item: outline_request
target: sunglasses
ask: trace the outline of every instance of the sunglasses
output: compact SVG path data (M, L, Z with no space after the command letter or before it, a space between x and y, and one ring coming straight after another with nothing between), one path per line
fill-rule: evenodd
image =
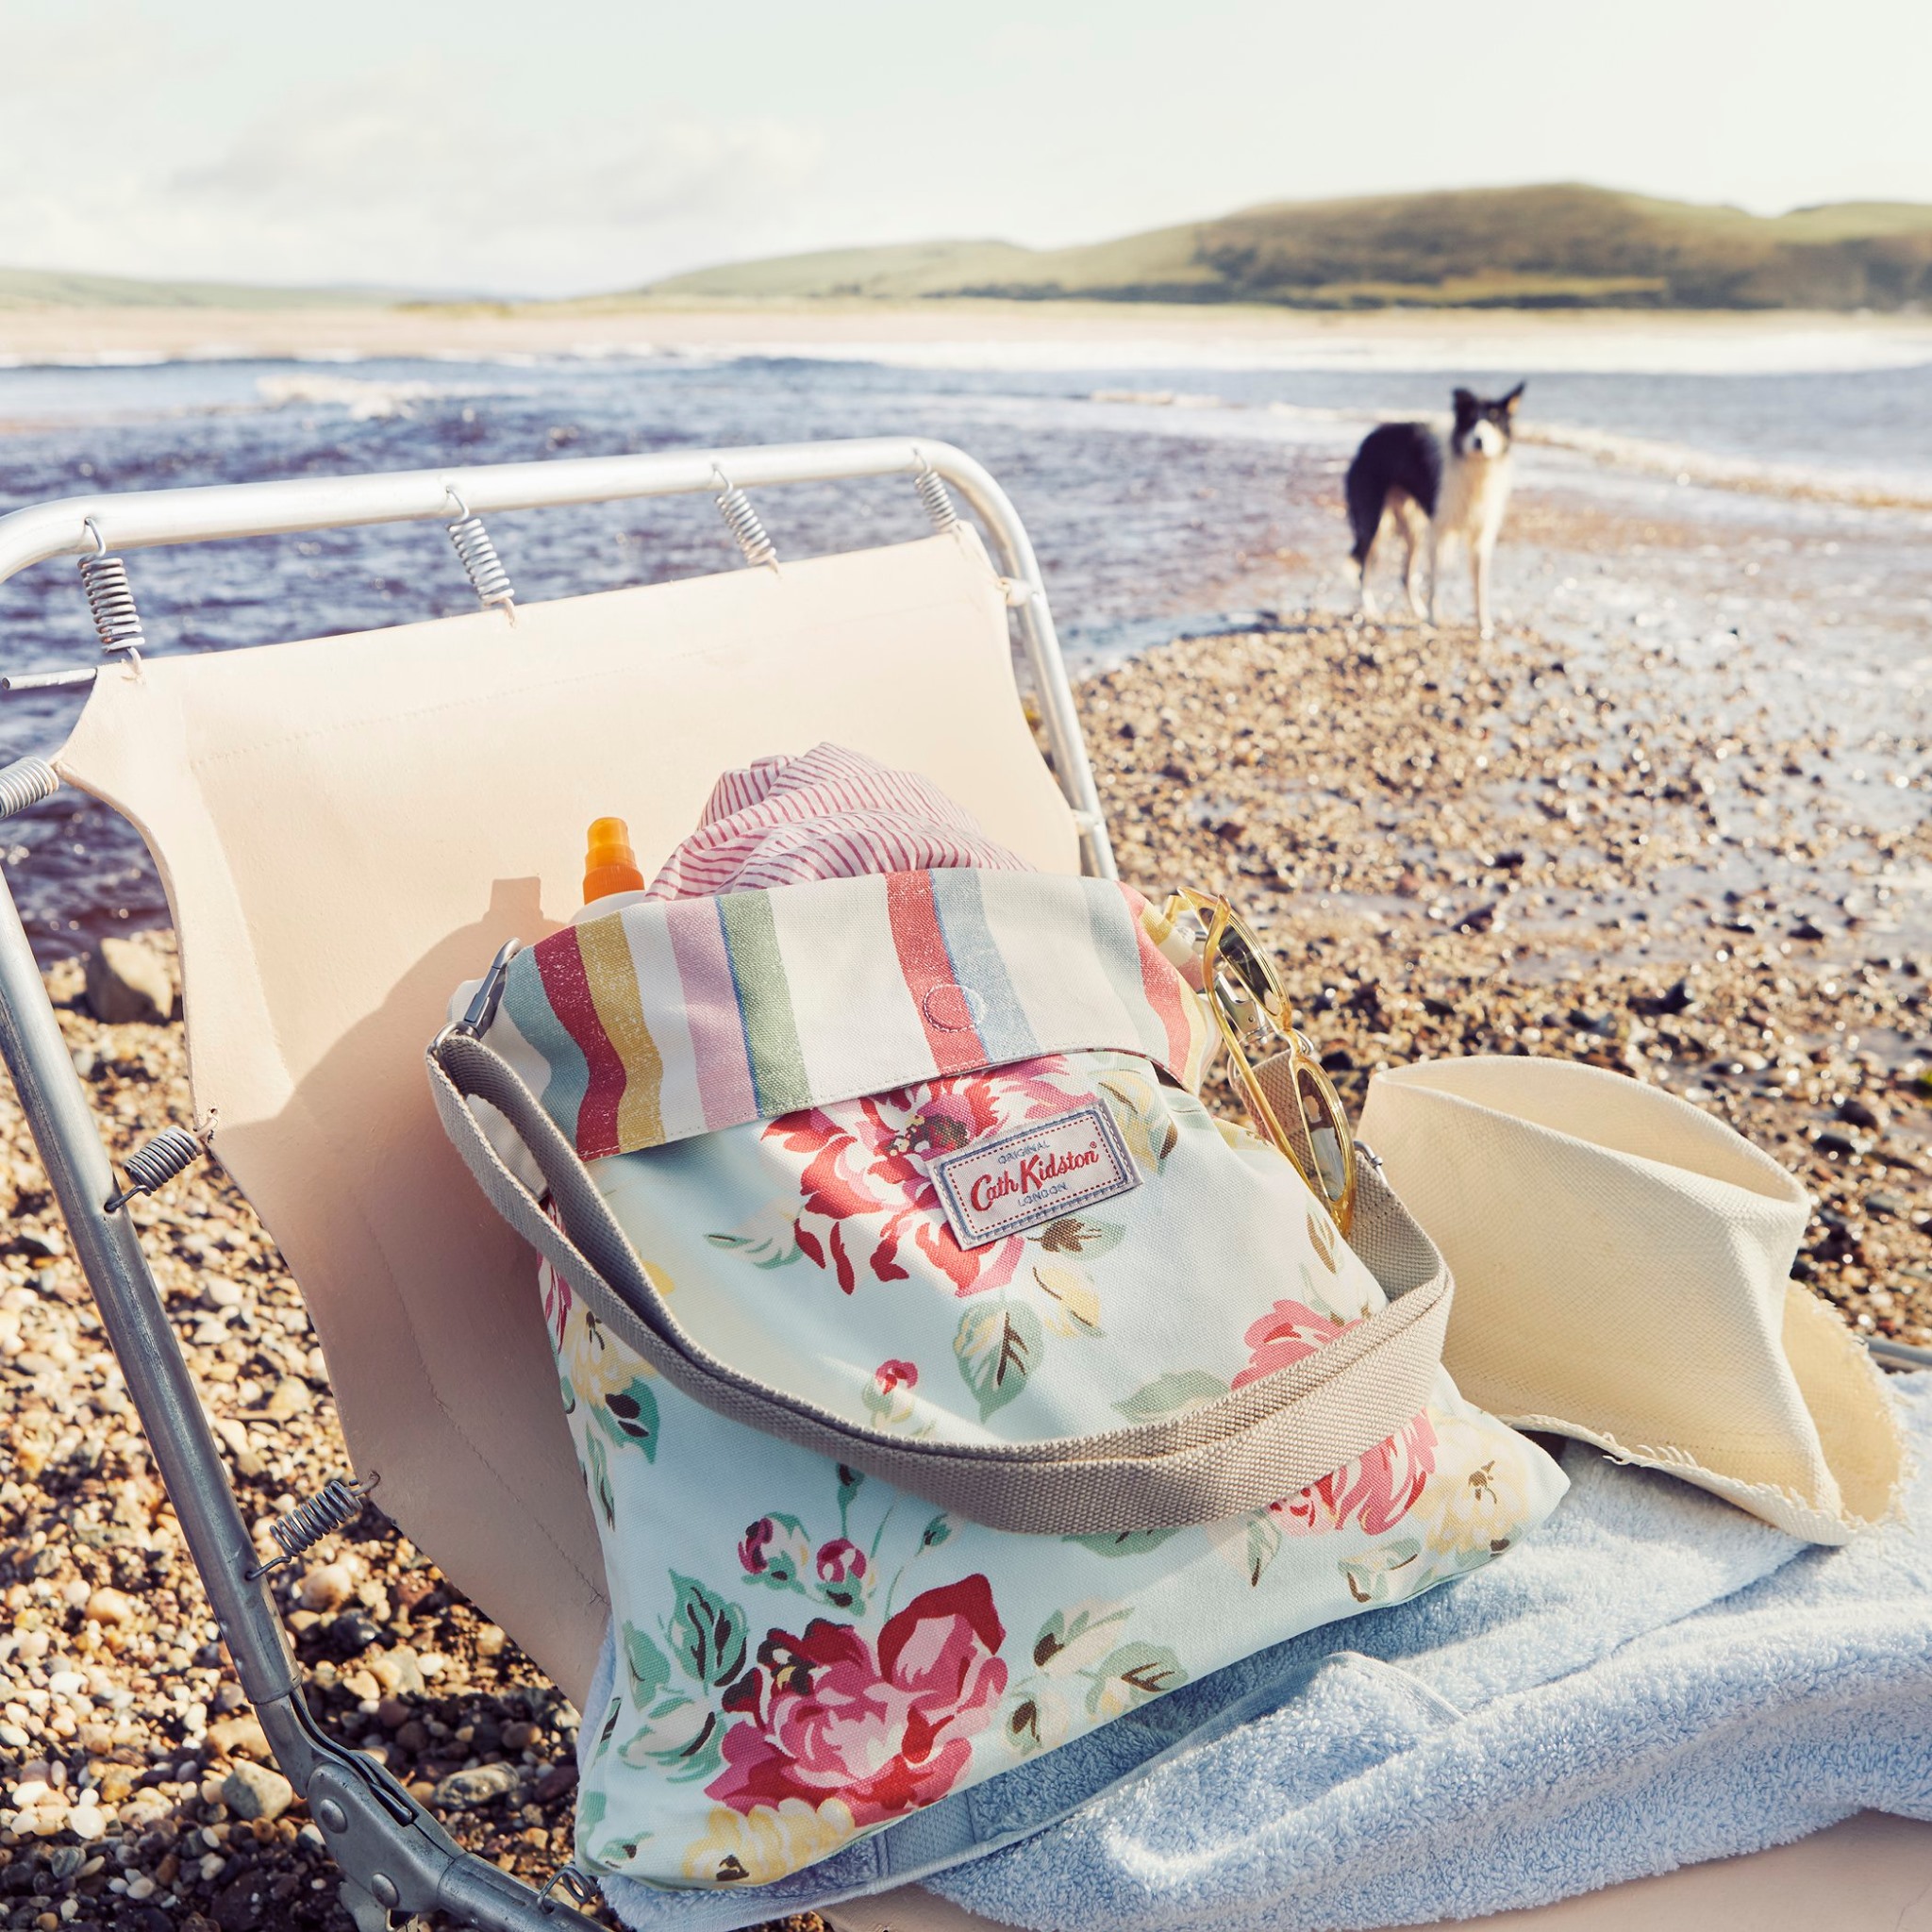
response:
M1168 921L1194 939L1201 964L1202 991L1213 1014L1250 1113L1262 1133L1289 1159L1346 1236L1353 1218L1357 1176L1356 1151L1340 1096L1306 1036L1295 1027L1286 990L1261 940L1226 899L1184 889L1172 896L1164 911Z

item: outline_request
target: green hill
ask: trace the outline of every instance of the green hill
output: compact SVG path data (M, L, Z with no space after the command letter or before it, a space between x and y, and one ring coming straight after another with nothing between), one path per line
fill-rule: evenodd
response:
M36 308L183 308L238 309L310 309L328 307L387 307L403 298L398 291L344 288L288 288L218 282L150 280L75 272L0 269L0 309Z
M709 269L655 283L632 297L675 304L966 297L1271 304L1317 308L1429 306L1894 309L1932 300L1932 206L1849 202L1761 218L1729 208L1670 202L1576 184L1265 205L1226 216L1073 249L1041 252L1000 242L949 242L824 252Z

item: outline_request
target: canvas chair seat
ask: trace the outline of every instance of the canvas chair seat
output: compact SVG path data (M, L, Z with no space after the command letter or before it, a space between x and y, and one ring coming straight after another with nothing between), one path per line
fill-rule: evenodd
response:
M1004 590L976 535L963 526L918 542L690 580L303 642L156 660L101 675L56 768L133 822L155 855L179 936L194 1105L218 1117L213 1148L281 1248L314 1318L357 1471L381 1474L375 1501L575 1700L587 1690L606 1616L601 1560L540 1318L532 1259L476 1191L437 1122L422 1058L458 983L480 973L505 939L540 940L579 906L584 830L593 816L623 815L647 874L692 825L720 770L829 739L922 774L976 813L990 835L1043 870L1078 871L1076 826L1036 747L1013 681Z

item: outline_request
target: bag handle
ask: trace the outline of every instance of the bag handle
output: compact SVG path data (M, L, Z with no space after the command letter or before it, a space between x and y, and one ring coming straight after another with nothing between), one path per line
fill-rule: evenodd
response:
M953 1443L891 1436L741 1373L705 1348L673 1316L575 1151L509 1064L480 1038L452 1027L432 1041L427 1059L432 1091L445 1128L491 1205L542 1256L616 1337L674 1386L719 1414L869 1474L947 1510L1010 1534L1110 1536L1224 1521L1290 1496L1394 1434L1424 1407L1440 1361L1453 1289L1441 1257L1379 1176L1365 1172L1358 1193L1355 1246L1392 1299L1313 1355L1180 1416L1082 1436L1019 1443ZM491 1106L521 1140L548 1186L553 1213L548 1215L486 1137L468 1102Z

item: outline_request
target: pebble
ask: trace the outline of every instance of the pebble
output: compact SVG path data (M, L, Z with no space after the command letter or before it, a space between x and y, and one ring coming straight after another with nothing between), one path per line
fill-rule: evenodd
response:
M85 998L94 1018L108 1024L166 1023L172 1016L175 996L174 978L168 961L160 953L142 941L108 937L97 941L85 958Z
M470 1808L489 1804L516 1790L521 1783L517 1770L507 1763L494 1763L458 1772L445 1777L435 1787L432 1801L439 1809L446 1810Z
M245 1821L278 1819L293 1801L296 1794L291 1782L275 1769L244 1759L236 1763L220 1787L223 1801L235 1816Z
M307 1412L312 1407L313 1397L307 1381L295 1376L287 1376L280 1380L270 1394L263 1411L268 1419L275 1422L285 1422Z
M316 1566L304 1576L299 1591L299 1600L303 1607L319 1612L332 1611L347 1601L356 1590L358 1578L348 1564L341 1562Z
M92 1591L86 1600L86 1616L98 1623L120 1628L125 1627L136 1620L135 1605L122 1592L110 1587L103 1586Z
M207 1733L208 1743L219 1753L229 1757L247 1757L261 1761L272 1761L272 1754L260 1723L253 1714L242 1714L218 1720L208 1725Z
M372 1657L368 1663L369 1672L382 1690L391 1696L404 1697L421 1696L427 1687L417 1653L407 1646L399 1646L388 1652Z

